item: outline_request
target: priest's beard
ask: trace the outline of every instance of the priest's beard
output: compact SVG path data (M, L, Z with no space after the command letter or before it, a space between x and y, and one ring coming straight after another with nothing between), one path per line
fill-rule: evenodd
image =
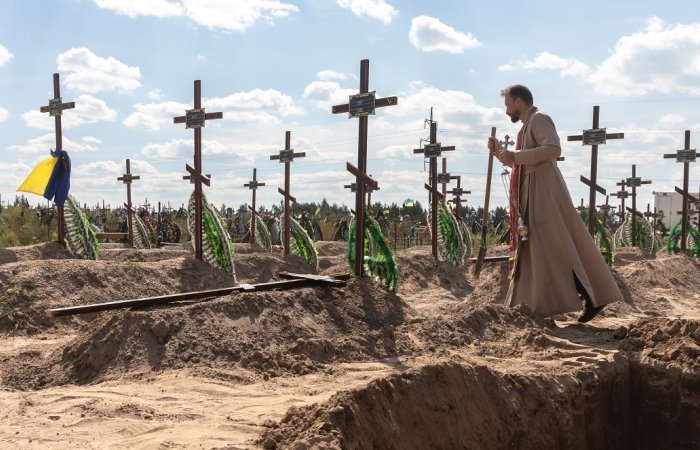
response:
M515 114L508 114L508 115L510 118L512 123L516 123L520 120L518 116Z

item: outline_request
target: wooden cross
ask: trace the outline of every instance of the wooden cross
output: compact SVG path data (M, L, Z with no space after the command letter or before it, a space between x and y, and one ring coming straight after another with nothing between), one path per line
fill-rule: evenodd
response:
M437 174L437 182L442 185L442 193L443 197L446 196L447 192L446 186L453 180L457 179L459 176L454 176L447 172L447 160L444 156L442 159L442 172Z
M650 210L650 205L648 202L647 206L647 210L644 214L644 215L647 219L651 221L654 232L655 234L657 227L659 218L662 217L662 214L657 213L657 209L655 206L653 214Z
M430 125L430 136L429 143L422 148L413 150L413 154L423 153L424 158L429 158L430 162L430 183L423 186L430 192L431 208L431 233L432 253L434 258L438 259L438 201L444 199L443 193L439 192L437 187L438 183L437 164L437 158L441 156L442 151L455 151L455 146L442 146L437 140L437 122L431 120Z
M591 175L589 180L582 176L581 181L588 185L590 189L589 200L589 218L588 229L591 236L595 236L595 224L596 202L596 190L606 196L605 190L597 185L597 175L598 145L605 144L608 139L624 139L624 133L607 133L606 128L599 128L599 106L593 106L593 129L584 130L581 135L570 136L566 137L568 141L582 141L582 145L591 145L592 150L591 167Z
M372 192L376 189L372 186L370 185L366 186L367 199L367 203L366 207L368 210L371 206L371 196ZM349 184L344 185L344 188L349 189L352 193L356 193L357 191L357 184L358 183L354 182ZM381 189L377 186L376 190L380 190ZM372 174L369 174L369 177L372 178Z
M581 213L586 210L586 207L584 205L584 200L582 197L580 200L580 205L575 208Z
M259 186L265 186L265 182L259 182L257 179L257 170L255 167L253 170L253 178L249 182L244 184L244 187L248 187L252 192L252 205L251 210L252 214L251 227L251 244L255 244L256 222L255 217L253 217L257 214L256 207L256 192Z
M452 189L451 194L453 197L453 199L448 201L454 203L455 203L455 210L457 218L461 218L461 203L465 201L460 198L465 194L471 194L471 191L465 191L461 186L461 176L457 176L453 177L457 180L457 187Z
M71 102L63 103L60 93L60 78L58 73L53 73L53 84L54 98L49 100L49 105L40 107L40 110L43 114L48 112L50 117L54 117L55 141L55 146L56 150L63 150L62 145L62 127L61 123L62 111L66 109L71 109L75 108L75 103ZM57 233L58 242L65 247L64 228L65 219L63 206L57 207Z
M283 242L285 255L290 255L290 223L291 215L290 200L296 203L296 198L290 194L290 163L297 157L305 157L305 152L295 153L291 146L291 132L286 130L285 137L285 148L279 151L279 154L270 156L270 160L279 160L279 162L285 164L285 173L284 190L278 188L278 192L284 196L285 207L284 210L284 231Z
M126 158L126 172L122 176L117 178L118 181L122 181L126 185L127 189L127 205L126 203L127 212L128 234L129 244L133 247L133 236L132 213L132 205L131 188L131 184L133 180L139 180L141 176L136 176L131 174L130 169L130 159Z
M202 237L202 183L210 186L210 177L202 174L202 128L205 126L206 120L223 119L223 112L206 113L201 104L201 80L194 80L194 108L186 111L185 116L179 116L174 118L174 124L186 123L186 129L190 128L194 128L194 168L186 163L186 170L191 175L182 177L194 182L195 188L194 196L195 200L195 226L194 235L195 259L203 260Z
M598 208L603 212L602 215L602 220L603 226L606 226L606 223L609 212L609 211L614 208L609 204L609 195L606 195L606 200L604 205L599 205Z
M683 163L684 167L683 189L679 190L676 186L675 190L681 194L683 198L682 204L681 241L681 248L684 252L687 248L687 236L689 224L688 200L690 196L689 191L689 163L696 161L696 149L690 149L690 130L685 130L685 142L684 149L678 150L673 154L664 154L663 158L675 158L677 163Z
M615 185L620 186L620 190L613 194L615 197L621 200L621 206L618 214L620 217L620 223L624 222L625 218L625 201L629 196L629 192L626 191L626 180L623 179Z
M360 65L360 93L350 96L347 104L336 105L332 107L332 114L348 113L349 118L359 117L358 162L357 168L348 162L345 167L356 176L357 189L355 203L356 221L355 276L362 276L364 268L364 234L365 198L366 186L372 186L375 190L379 188L377 182L367 175L367 150L368 116L375 114L375 108L395 105L399 102L396 96L375 99L375 91L369 92L369 60L363 59Z
M632 209L627 208L633 213L632 218L632 246L636 245L636 220L638 213L636 209L636 188L641 186L643 184L651 184L651 180L643 180L639 177L636 176L636 165L632 165L632 177L626 179L626 185L632 189L631 198L632 196Z
M484 205L483 210L480 248L476 259L475 270L475 276L479 278L482 266L485 258L487 247L487 241L486 243L489 218L489 208L491 185L493 165L493 159L494 155L493 152L489 151L487 170L487 174ZM496 127L491 127L491 137L496 137Z

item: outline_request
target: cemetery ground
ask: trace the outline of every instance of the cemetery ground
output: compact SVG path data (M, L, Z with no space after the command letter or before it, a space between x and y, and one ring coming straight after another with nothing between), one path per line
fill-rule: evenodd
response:
M532 316L525 307L507 308L501 304L508 286L506 264L485 264L478 279L471 269L434 261L429 245L397 252L402 285L396 295L365 278L351 278L345 287L309 287L294 290L238 293L205 300L48 319L46 309L233 286L231 276L194 259L190 247L138 250L107 243L98 261L78 260L56 243L45 243L0 250L0 448L35 448L378 449L595 448L688 449L700 447L700 265L697 259L661 252L652 257L636 249L618 250L613 271L625 301L610 305L590 324L578 324L575 312L552 320ZM260 283L278 279L279 271L308 273L311 269L294 256L264 253L246 244L235 244L238 283ZM348 273L343 242L319 242L319 274ZM489 256L506 253L502 247L489 250Z

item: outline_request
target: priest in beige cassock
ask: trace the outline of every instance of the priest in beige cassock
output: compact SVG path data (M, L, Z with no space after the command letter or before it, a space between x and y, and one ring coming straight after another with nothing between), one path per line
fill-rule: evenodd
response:
M605 305L622 299L622 295L603 257L574 206L556 160L561 154L560 142L553 120L535 107L531 91L523 85L511 85L500 92L505 101L506 113L513 122L522 121L522 127L518 134L515 151L505 150L496 138L490 137L487 144L489 149L504 165L512 167L510 194L510 285L505 303L510 306L525 303L536 315L549 316L582 310L578 322L587 322L595 317Z

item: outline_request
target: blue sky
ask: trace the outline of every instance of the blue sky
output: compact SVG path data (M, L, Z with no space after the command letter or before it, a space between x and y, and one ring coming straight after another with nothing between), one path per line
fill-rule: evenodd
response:
M292 193L300 201L355 202L343 185L353 181L344 164L357 159L357 120L330 113L331 105L341 103L358 90L360 59L370 59L370 87L380 97L398 95L399 105L380 109L369 120L368 170L381 183L372 200L397 203L412 197L426 203L424 160L411 152L428 133L424 122L433 106L440 143L457 146L455 152L445 153L449 173L462 176L462 186L472 192L466 199L473 206L483 205L487 157L485 142L493 125L500 136L516 134L519 127L507 120L499 90L514 82L530 86L537 106L552 116L560 134L565 162L559 163L575 204L589 195L578 177L590 175L590 148L565 138L591 127L593 105L601 106L600 124L611 132L625 132L625 138L599 147L599 184L614 193L616 182L631 175L631 164L637 164L637 175L654 183L639 190L639 208L652 201L652 191L670 191L682 184L682 165L661 156L683 147L684 130L691 129L691 147L696 149L700 123L700 10L692 0L647 1L519 2L356 0L6 0L0 20L0 170L0 195L8 200L34 164L54 146L53 119L38 111L52 96L52 73L60 72L62 99L76 102L76 108L63 113L64 148L73 159L72 194L82 203L119 205L126 199L125 188L115 179L123 173L125 159L130 157L132 172L142 178L133 184L134 202L183 204L192 188L182 180L186 163L192 164L193 132L171 122L193 106L193 80L202 79L203 106L208 112L223 111L224 119L208 122L203 131L203 171L212 175L211 187L204 190L211 203L237 206L251 200L245 184L257 167L258 179L268 184L258 191L258 203L269 205L281 201L276 186L283 186L283 165L268 158L284 147L284 131L291 130L293 147L307 156L292 163ZM491 206L506 204L500 164L495 163ZM691 164L691 189L700 189L700 162ZM42 198L29 194L32 205Z

